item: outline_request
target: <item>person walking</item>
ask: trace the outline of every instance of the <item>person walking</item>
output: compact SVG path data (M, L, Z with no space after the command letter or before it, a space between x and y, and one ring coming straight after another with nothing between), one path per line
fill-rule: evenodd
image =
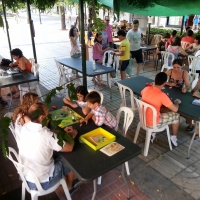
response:
M130 43L130 50L133 60L135 57L137 64L137 74L138 76L140 72L140 68L141 70L143 64L143 60L142 49L140 48L141 44L141 38L142 36L141 29L139 29L139 22L138 20L134 20L133 22L133 26L131 30L129 30L126 37L129 41Z

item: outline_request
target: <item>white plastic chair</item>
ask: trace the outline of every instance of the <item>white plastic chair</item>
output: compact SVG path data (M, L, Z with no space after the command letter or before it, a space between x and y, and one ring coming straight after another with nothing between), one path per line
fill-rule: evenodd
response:
M38 198L38 196L43 196L53 192L61 185L62 185L64 192L67 198L67 200L72 200L66 183L64 178L59 181L51 188L47 190L44 190L41 185L34 171L28 167L24 166L25 165L20 164L18 155L16 151L13 148L9 147L9 155L7 155L8 159L12 161L18 172L22 181L22 200L25 200L25 196L26 190L31 194L31 199L33 200L37 200ZM27 183L23 172L25 168L26 172L28 170L31 175L33 176L34 182L35 183L38 190L30 190L30 189Z
M9 128L14 137L17 144L18 147L18 142L19 140L17 135L15 131L15 127L13 121L11 121L9 125ZM7 117L11 119L12 118L12 114L14 113L11 112L9 112L5 114L4 117Z
M134 97L136 103L138 108L139 116L139 120L140 120L137 126L137 127L134 139L134 143L138 142L137 141L138 136L140 131L140 128L144 128L142 129L146 130L146 135L144 151L144 156L147 156L148 154L149 147L151 135L154 132L160 132L166 130L168 139L168 143L169 143L170 150L172 150L172 147L170 137L169 126L167 125L165 125L159 128L157 126L157 121L156 123L157 117L157 112L155 108L149 104L146 103ZM152 120L153 124L152 127L148 127L146 123L146 114L147 110L152 110Z
M193 73L191 70L189 73L190 88L188 91L191 92L193 88L197 85L199 74L197 73Z
M35 81L33 82L22 84L21 84L17 87L19 87L20 95L20 99L22 99L23 95L26 93L32 91L30 92L34 92L37 93L39 97L41 97L42 102L44 99L40 96L42 96L39 85L39 82L37 81ZM31 62L32 66L31 71L35 77L39 77L39 64L35 63L35 60L32 58L30 58L29 61Z
M162 72L163 72L165 68L167 70L172 69L172 63L174 59L174 55L175 54L171 53L165 51L161 51L161 56L163 61L163 65L161 71Z
M184 50L192 43L188 42L181 41L181 46Z
M122 102L120 106L121 107L126 106L124 107L130 107L133 111L137 110L137 109L134 102L134 95L132 90L128 87L123 85L118 82L117 82L120 93L121 98ZM127 97L130 97L130 101L131 105L129 106L127 104Z
M103 93L97 90L93 89L88 89L88 91L89 93L93 91L94 91L98 93L99 93L99 94L101 98L101 102L99 103L103 104L104 97Z
M75 75L71 73L67 67L65 67L62 65L56 60L55 61L58 71L59 75L59 82L58 86L63 86L64 89L60 91L61 95L62 93L64 97L66 93L66 83L72 82L75 83L75 87L76 87L82 84L80 79L73 76Z
M119 127L119 124L122 113L124 113L124 119L122 129L122 133L125 138L128 130L128 129L132 122L134 118L134 113L132 109L127 107L123 107L125 106L122 107L121 106L117 112L116 117L118 124ZM129 161L125 162L125 164L127 175L130 175L129 164L128 166L128 162Z
M192 56L193 55L188 55L188 62L191 74L192 73L196 73L196 68L198 62L199 64L200 60L200 57Z

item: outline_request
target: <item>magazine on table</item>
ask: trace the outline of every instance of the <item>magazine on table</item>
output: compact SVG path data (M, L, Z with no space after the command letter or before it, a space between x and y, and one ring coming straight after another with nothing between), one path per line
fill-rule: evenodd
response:
M112 156L124 149L125 147L120 144L116 142L113 142L109 144L101 149L100 150L100 151L109 156Z

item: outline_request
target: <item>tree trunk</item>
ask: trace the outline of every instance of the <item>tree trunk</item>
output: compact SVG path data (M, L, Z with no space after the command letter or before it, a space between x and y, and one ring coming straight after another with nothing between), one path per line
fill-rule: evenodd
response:
M64 5L62 6L60 6L60 10L61 20L61 30L66 30L66 26L65 17L65 9Z

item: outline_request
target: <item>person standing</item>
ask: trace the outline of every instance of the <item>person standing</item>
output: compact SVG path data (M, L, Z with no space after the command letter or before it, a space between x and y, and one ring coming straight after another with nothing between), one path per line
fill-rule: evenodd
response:
M193 30L198 30L199 16L200 15L195 15L193 19Z
M120 67L121 79L122 80L126 79L126 69L129 63L130 57L130 45L129 41L126 37L126 34L124 30L119 30L117 33L118 37L121 42L119 49L113 51L118 52L120 53L118 54L113 53L115 54L113 55L119 56L120 64L119 69Z
M108 41L110 47L112 47L113 43L112 32L112 27L109 23L110 20L108 16L105 16L104 21L104 22L106 25L106 29L105 29L107 33Z
M141 40L142 34L140 29L139 28L139 22L138 20L134 20L133 22L133 26L131 30L128 31L126 38L129 40L130 44L130 49L131 55L133 59L135 58L137 62L137 74L138 76L140 72L140 68L141 70L143 64L143 60L142 49L140 48L141 44Z
M91 43L92 31L92 23L91 19L88 19L87 32L88 30L87 34L88 38L87 43L88 47L91 47Z

